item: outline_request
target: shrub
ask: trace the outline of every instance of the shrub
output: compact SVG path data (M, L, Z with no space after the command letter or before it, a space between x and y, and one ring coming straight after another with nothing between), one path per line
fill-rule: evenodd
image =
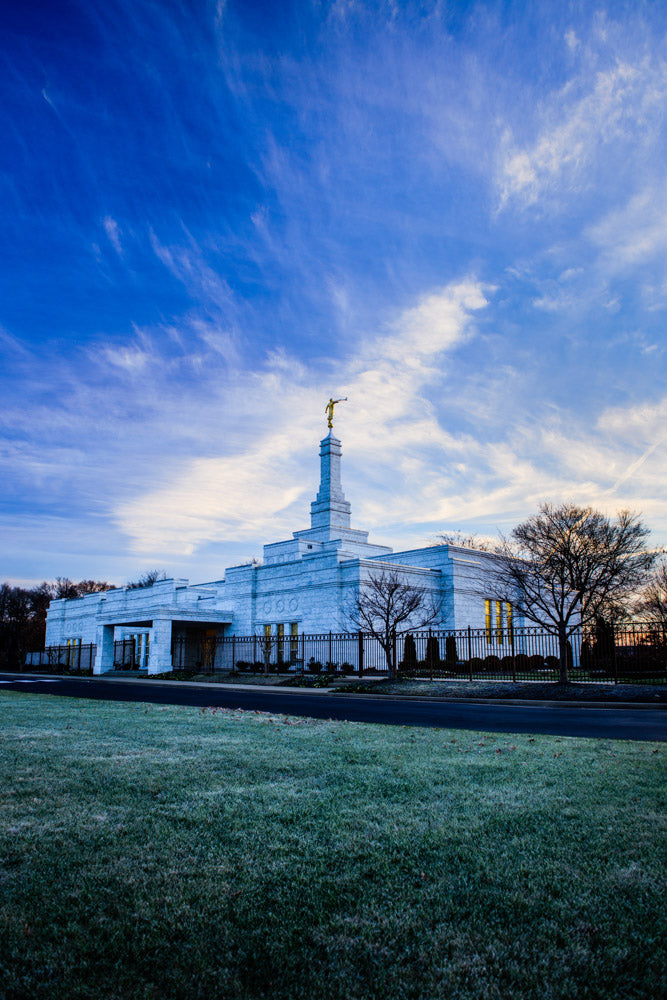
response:
M437 670L440 666L440 659L439 640L434 636L430 636L427 641L426 654L426 665L429 670Z
M593 659L590 642L588 639L584 639L581 646L580 659L580 664L582 668L588 670L592 665Z
M511 674L515 668L515 657L511 655L506 655L501 658L500 665L501 669L504 673Z
M468 665L469 669L473 674L482 672L484 668L484 660L479 657L474 657L469 660Z
M544 657L539 654L534 654L529 657L529 669L532 671L540 670L544 668Z
M415 673L417 668L417 655L415 641L413 635L408 633L405 638L404 644L403 659L399 667L402 672L409 673Z
M341 664L341 672L346 675L353 674L355 670L354 666L350 663L346 661Z
M514 658L515 664L515 670L525 672L529 670L530 666L530 660L529 656L525 653L517 653Z
M500 670L501 662L500 658L494 654L490 654L485 657L483 662L484 668L487 672L497 672Z
M449 665L456 664L458 660L458 655L457 651L456 638L451 635L446 637L446 650L445 655L447 664Z
M602 663L613 660L615 644L615 638L614 629L612 625L606 621L602 616L596 617L595 628L595 639L593 647L592 654L595 660Z
M546 668L553 670L558 670L560 663L559 657L554 655L549 655L544 658L544 663Z
M317 674L322 671L322 662L318 661L313 657L311 657L307 664L307 668L310 673Z

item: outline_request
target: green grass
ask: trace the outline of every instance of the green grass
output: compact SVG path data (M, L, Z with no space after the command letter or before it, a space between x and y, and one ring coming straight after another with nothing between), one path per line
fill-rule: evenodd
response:
M0 813L0 996L14 998L326 998L422 998L426 1000L642 998L664 996L664 749L661 745L357 725L218 710L89 702L5 692L0 695L2 809Z

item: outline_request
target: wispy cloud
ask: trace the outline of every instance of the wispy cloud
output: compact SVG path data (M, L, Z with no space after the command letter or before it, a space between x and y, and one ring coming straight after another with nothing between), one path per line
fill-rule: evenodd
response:
M664 117L667 92L667 63L659 56L655 60L644 57L633 62L618 60L610 67L602 70L587 66L579 79L570 79L559 92L548 97L537 114L538 134L532 143L516 142L511 130L506 130L500 152L498 182L500 210L513 202L523 207L538 205L544 212L560 208L576 194L594 188L600 176L600 157L639 161L655 140Z
M633 269L659 258L663 266L667 260L667 182L662 180L644 188L633 195L625 205L611 210L600 220L588 228L586 235L600 250L605 269L616 273Z
M123 250L120 238L120 233L118 223L111 216L106 216L103 220L103 224L107 237L119 256L123 257Z
M237 426L241 418L252 429L253 439L240 454L189 462L176 480L121 505L117 510L118 521L138 551L152 552L157 540L177 546L179 551L190 552L204 540L258 537L263 526L265 532L296 530L297 525L286 518L298 516L295 501L301 498L304 511L308 485L314 494L313 470L316 444L313 428L325 428L321 412L330 392L343 392L349 396L353 416L342 414L337 422L356 463L372 467L379 460L374 444L378 439L392 441L392 462L400 465L423 448L439 447L443 437L425 394L434 378L433 362L467 336L472 312L487 305L481 286L470 280L433 293L400 316L386 335L374 337L347 361L314 369L273 354L254 375L237 373L224 389L235 401ZM233 439L236 427L227 428Z

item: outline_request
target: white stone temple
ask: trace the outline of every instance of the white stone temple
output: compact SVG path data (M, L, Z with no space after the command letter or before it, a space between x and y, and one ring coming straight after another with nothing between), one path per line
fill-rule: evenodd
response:
M489 602L480 597L492 557L488 553L452 545L439 545L401 552L368 542L368 532L351 527L351 506L344 496L341 479L341 442L331 432L320 442L320 488L310 510L310 528L293 532L292 538L264 545L262 561L227 568L220 580L191 586L185 578L159 581L149 587L115 589L78 598L53 600L48 610L46 646L96 644L94 673L103 673L114 669L115 650L122 639L133 640L137 667L156 674L171 670L174 647L201 643L202 639L236 636L283 636L287 639L303 634L354 631L349 614L356 594L371 574L392 570L398 572L403 580L431 593L442 609L441 629L489 628Z

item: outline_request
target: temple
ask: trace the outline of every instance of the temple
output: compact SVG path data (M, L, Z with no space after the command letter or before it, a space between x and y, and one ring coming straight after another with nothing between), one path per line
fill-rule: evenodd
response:
M320 486L310 509L310 528L295 531L290 539L264 544L262 561L227 568L220 580L191 586L186 579L170 579L142 588L121 588L77 598L52 601L48 610L46 646L95 644L94 673L113 671L126 642L131 646L134 666L156 675L170 670L209 641L232 636L293 637L304 634L351 631L350 610L355 598L370 575L386 570L396 571L405 582L425 590L441 608L441 628L453 629L489 627L489 604L480 595L490 558L487 553L451 545L439 545L401 552L368 541L368 532L351 527L351 506L344 496L341 476L342 442L330 432L320 443Z

